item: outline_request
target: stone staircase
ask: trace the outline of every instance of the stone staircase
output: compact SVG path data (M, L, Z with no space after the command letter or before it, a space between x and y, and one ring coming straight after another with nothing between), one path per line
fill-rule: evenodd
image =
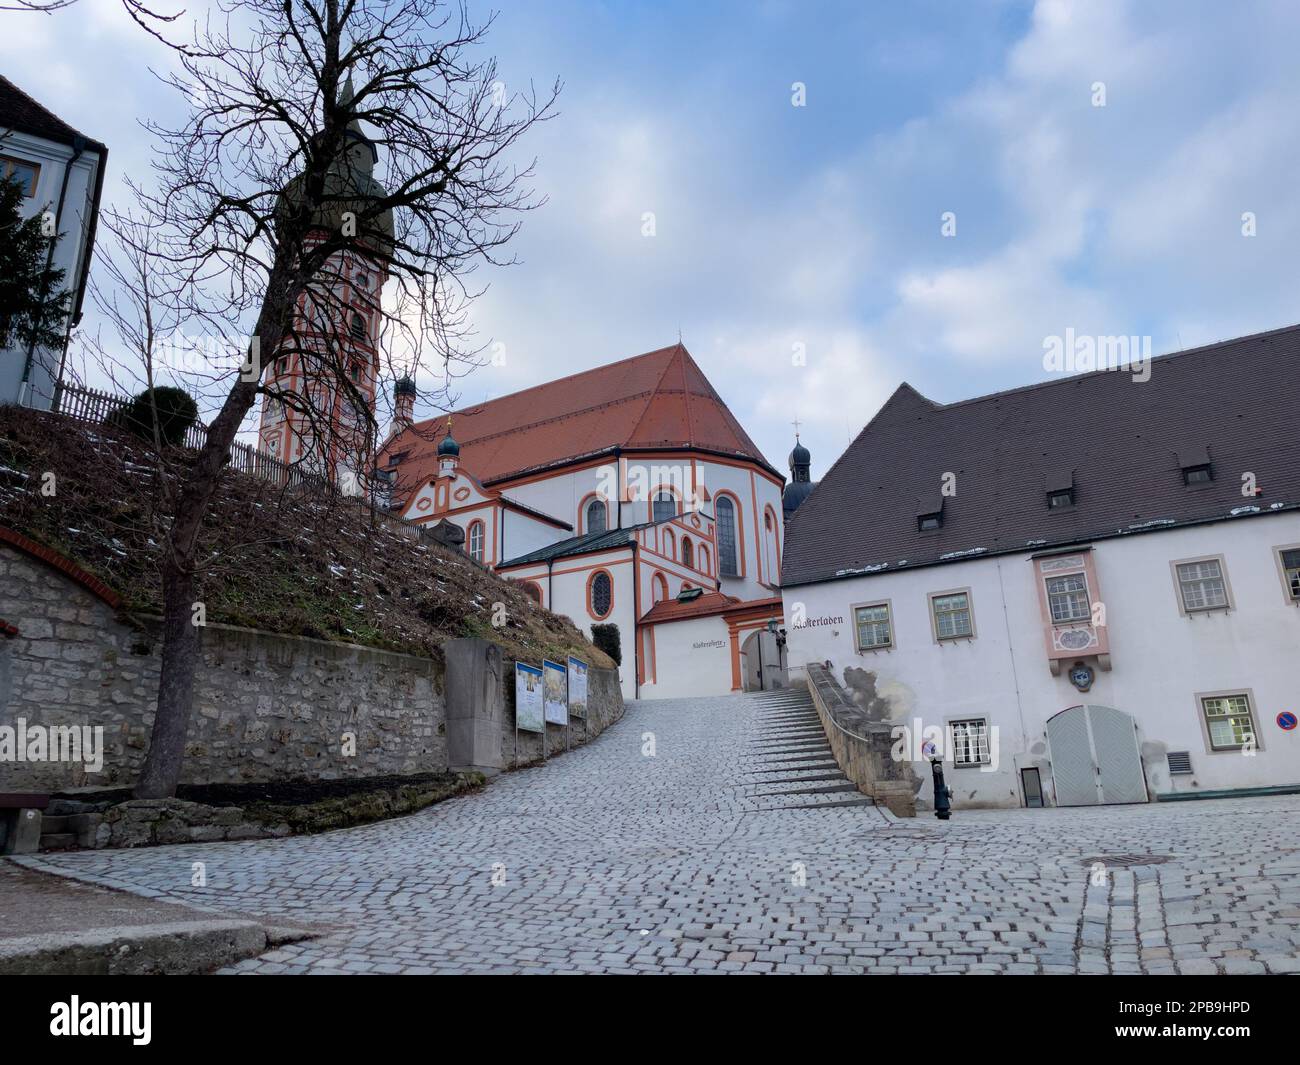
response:
M743 762L742 784L747 799L759 802L759 809L816 809L875 805L874 800L864 794L838 769L809 692L803 688L790 688L755 696L760 706Z

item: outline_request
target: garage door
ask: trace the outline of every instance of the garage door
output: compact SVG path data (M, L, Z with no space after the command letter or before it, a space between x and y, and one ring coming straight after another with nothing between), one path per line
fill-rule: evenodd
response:
M1148 802L1134 720L1130 715L1110 707L1087 705L1070 708L1048 720L1047 727L1053 778L1058 806L1072 806Z

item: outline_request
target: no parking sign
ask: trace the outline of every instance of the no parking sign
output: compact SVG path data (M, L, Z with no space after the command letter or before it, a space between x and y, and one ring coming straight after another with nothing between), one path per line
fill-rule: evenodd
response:
M1291 731L1296 729L1297 725L1297 715L1292 712L1284 712L1278 714L1276 720L1278 727L1285 731Z

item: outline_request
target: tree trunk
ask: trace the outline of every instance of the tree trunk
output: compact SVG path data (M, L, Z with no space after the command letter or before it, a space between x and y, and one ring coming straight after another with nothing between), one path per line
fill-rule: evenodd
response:
M170 558L164 563L163 584L163 624L161 669L156 714L148 753L134 793L137 798L158 798L174 796L178 785L192 710L194 681L201 651L200 628L194 624L195 579L193 569L183 569Z

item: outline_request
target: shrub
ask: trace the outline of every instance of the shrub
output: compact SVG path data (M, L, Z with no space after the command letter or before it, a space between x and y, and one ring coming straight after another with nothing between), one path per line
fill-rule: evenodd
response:
M621 643L619 627L615 624L606 623L592 625L592 641L595 646L610 657L617 665L621 665Z
M150 390L146 389L109 417L109 423L125 430L149 443L154 441L154 413L156 408L160 438L164 446L176 446L183 443L187 432L197 420L198 411L196 401L182 389L171 387L160 387Z

